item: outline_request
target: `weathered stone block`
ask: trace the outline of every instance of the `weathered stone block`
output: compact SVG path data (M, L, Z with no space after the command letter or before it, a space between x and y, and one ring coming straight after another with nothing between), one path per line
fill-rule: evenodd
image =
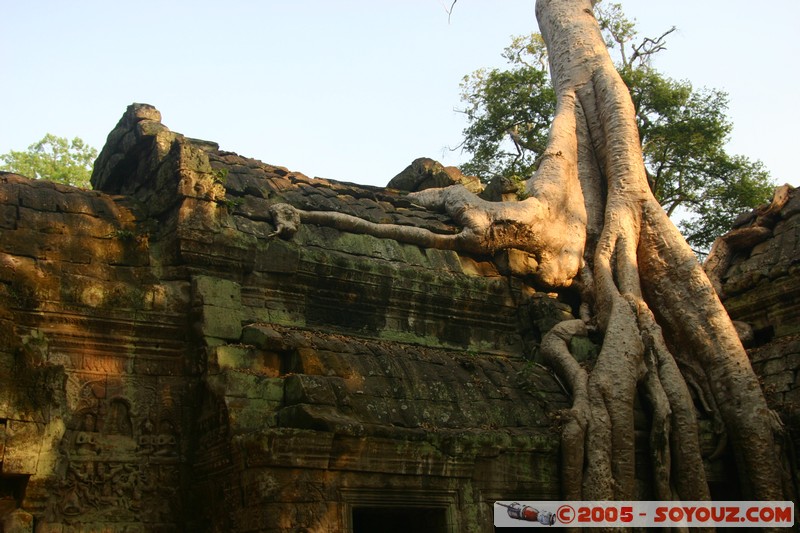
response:
M787 314L780 318L782 319L775 329L776 336L785 336L794 335L800 333L800 321L790 315L786 313Z
M268 428L275 427L277 423L277 412L282 405L278 402L270 401L262 399L240 398L227 398L226 403L228 408L229 418L229 422L231 429L234 433L263 430Z
M436 270L441 270L453 272L461 272L461 264L459 256L455 251L434 249L429 248L424 250L424 253L429 262L431 269Z
M241 286L236 282L216 277L199 275L192 278L192 291L196 302L209 306L214 306L229 309L238 309L241 305Z
M166 281L161 283L150 285L143 289L144 293L144 309L150 311L158 311L185 314L191 301L191 285L186 282L178 280L179 281Z
M456 184L460 184L476 194L483 190L483 185L476 176L465 176L455 167L450 166L445 167L440 163L429 158L418 158L389 181L387 187L407 191L419 191L431 188L445 187Z
M19 188L19 205L28 208L38 211L45 211L56 212L61 199L61 194L55 190L55 183L43 180L37 180L22 184Z
M284 383L284 396L286 405L304 404L337 405L337 398L326 377L301 374L294 374L285 378Z
M36 533L64 533L64 525L60 523L44 522L37 522L36 529ZM70 526L66 526L67 528L72 527Z
M224 345L211 348L211 358L218 364L221 369L230 368L234 369L243 368L250 368L253 357L252 350L246 347L231 345Z
M764 389L767 394L777 392L784 392L789 390L794 382L794 372L790 371L784 371L772 375L768 375L763 378L763 385Z
M203 336L219 338L231 341L238 341L241 335L243 316L243 312L238 309L227 308L205 305L202 309L202 315L199 325L200 331Z
M791 390L785 393L784 397L785 407L792 415L796 423L800 417L800 387L796 387Z
M596 358L599 353L599 347L586 337L573 336L570 340L569 345L569 351L579 363L582 363Z
M322 354L314 348L308 347L298 347L294 354L297 360L296 365L290 365L298 372L311 375L323 375L327 373L328 367L321 358Z
M247 467L255 467L267 465L276 465L282 468L289 466L301 466L305 468L328 468L332 446L335 437L333 433L283 427L268 430L255 434L241 437L233 441L234 445L243 452Z
M522 277L530 275L534 273L538 270L538 262L533 255L523 251L515 249L510 249L499 252L495 258L501 271L505 274L509 274Z
M5 533L33 533L33 515L21 509L17 509L2 517L2 531Z
M232 397L240 397L252 399L261 399L279 402L283 401L284 391L284 378L274 378L248 372L244 372L235 370L227 370L222 375L221 379L224 384L224 395Z
M184 363L181 359L162 357L148 357L138 356L134 359L133 368L133 373L148 376L179 376L183 374L184 367Z
M568 305L547 294L539 293L535 293L524 306L522 310L522 317L525 322L530 324L530 329L534 336L539 340L555 325L564 320L568 320L574 318Z
M6 443L4 449L2 465L2 473L6 475L32 475L36 473L41 445L44 425L33 422L25 422L17 420L8 420L6 427Z
M328 405L319 405L299 404L285 407L278 412L278 424L282 427L313 430L351 435L364 435L364 425L358 421L344 414L334 406Z
M800 194L793 194L788 201L781 210L780 214L782 218L787 220L791 219L800 212Z
M0 228L5 229L16 229L17 225L17 206L13 205L4 205L0 204Z
M786 362L785 358L781 357L782 358L773 359L765 362L761 367L761 374L765 376L777 374L787 369Z
M786 357L786 363L787 369L796 370L800 369L800 353L795 352L793 353L789 353ZM800 374L797 376L800 377Z
M478 261L472 258L464 256L458 256L461 263L461 272L469 276L484 277L492 277L499 276L499 272L495 264L489 261Z
M266 350L284 351L289 348L282 335L273 328L266 324L251 324L243 327L241 341L245 344L252 345L258 348Z
M233 219L237 230L243 233L251 236L261 241L270 239L274 231L274 228L266 222L256 221L246 218L238 216L234 216Z
M259 382L258 390L259 398L272 402L285 403L284 382L284 378L265 378Z

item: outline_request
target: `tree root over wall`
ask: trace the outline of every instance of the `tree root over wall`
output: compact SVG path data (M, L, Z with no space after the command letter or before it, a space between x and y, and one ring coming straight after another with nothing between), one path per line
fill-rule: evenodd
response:
M543 339L541 352L570 388L574 400L562 432L564 498L571 500L636 500L634 432L634 401L638 391L646 398L652 421L650 442L657 499L710 500L698 438L698 426L690 387L713 416L733 447L743 497L761 500L793 500L790 478L782 465L780 443L781 423L768 406L741 342L713 287L696 258L648 188L632 101L608 54L589 0L538 0L536 14L549 51L553 80L558 102L547 149L536 173L526 183L529 198L519 202L485 202L460 186L411 193L408 198L422 206L447 212L463 229L459 234L445 235L414 227L372 223L342 213L298 211L284 204L272 206L277 234L290 235L300 223L319 224L430 247L488 253L507 248L518 248L536 256L539 281L555 288L575 284L581 293L581 319L559 323ZM594 367L589 371L577 362L568 349L570 338L599 330L604 340Z

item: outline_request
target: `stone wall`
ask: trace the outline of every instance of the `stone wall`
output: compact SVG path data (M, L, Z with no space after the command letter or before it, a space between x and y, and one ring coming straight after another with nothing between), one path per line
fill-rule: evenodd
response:
M752 338L749 342L749 351L754 368L762 379L762 385L770 406L778 412L786 425L794 450L800 449L800 190L787 188L788 199L776 212L763 216L763 209L742 215L733 231L758 226L761 231L760 242L737 249L722 279L723 301L733 319L746 323L752 331ZM800 458L795 450L795 468Z
M305 225L290 242L274 237L268 207L278 201L304 208L348 212L373 221L415 225L441 232L458 231L446 217L414 207L397 191L316 179L219 150L214 143L190 139L166 129L154 107L134 104L122 117L96 162L91 192L5 174L0 177L0 511L6 530L63 533L78 531L364 531L387 518L399 530L433 523L438 531L490 531L493 500L558 498L558 433L554 415L568 401L552 374L530 361L543 332L572 311L559 296L536 290L526 278L514 275L513 259L499 262Z
M2 454L2 496L7 507L18 506L36 517L37 531L62 531L61 524L109 523L134 531L173 523L176 510L181 509L180 475L187 446L182 429L191 418L186 400L198 378L187 325L191 287L189 281L159 277L157 247L149 243L124 199L4 174L0 188L2 211L0 257L0 443Z
M411 531L491 531L493 501L500 499L559 499L559 411L570 403L558 381L535 361L540 337L557 322L572 317L575 294L541 292L526 275L526 256L513 251L490 258L424 248L307 224L289 241L276 237L269 207L285 202L302 209L349 213L366 220L415 226L446 234L459 231L447 217L413 206L400 191L313 178L218 149L218 145L170 132L154 107L135 104L126 111L98 158L92 180L95 192L0 173L0 520L2 531L50 533L166 531ZM795 427L798 351L796 310L797 199L787 205L769 243L740 255L725 278L730 313L755 328L753 357L772 402ZM637 411L637 469L641 499L651 499L647 415ZM707 464L715 494L729 495L730 456ZM711 420L702 419L706 456L716 449ZM590 342L574 340L572 350L591 357L597 348ZM426 186L425 165L414 169L414 187Z

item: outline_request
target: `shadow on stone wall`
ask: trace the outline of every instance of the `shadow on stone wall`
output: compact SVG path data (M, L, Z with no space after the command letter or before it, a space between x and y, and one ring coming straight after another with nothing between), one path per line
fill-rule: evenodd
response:
M92 180L97 191L85 191L8 174L0 175L0 508L5 530L68 533L76 531L360 531L387 515L399 531L426 522L437 531L490 531L493 501L559 499L559 412L570 403L559 382L535 361L540 340L554 324L573 315L574 295L541 291L519 266L527 259L510 252L489 258L429 249L306 224L289 242L276 237L268 207L281 201L302 209L338 211L372 221L418 226L443 234L459 231L447 217L412 205L399 191L309 177L218 149L218 145L170 132L154 107L136 103L124 114L98 158ZM751 352L770 399L795 429L798 360L795 303L797 241L793 199L774 231L775 251L769 243L738 258L725 278L731 315L752 324L758 344ZM647 416L637 418L641 499L648 499ZM719 488L731 474L725 455L707 466ZM597 348L588 341L574 348L590 364ZM766 256L778 256L779 269L763 266ZM707 455L717 445L708 428ZM740 274L755 280L749 285L736 281Z

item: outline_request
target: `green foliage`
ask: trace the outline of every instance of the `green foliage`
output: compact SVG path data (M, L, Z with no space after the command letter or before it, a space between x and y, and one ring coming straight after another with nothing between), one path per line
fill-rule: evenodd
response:
M652 190L670 216L679 213L688 216L678 225L689 243L701 250L707 250L715 238L730 229L733 221L738 214L769 200L774 187L762 163L742 156L731 156L724 149L733 126L727 116L727 94L716 90L694 90L689 82L680 82L666 78L648 67L621 69L621 75L629 86L636 110L648 178Z
M729 229L736 215L770 199L774 185L760 162L726 154L725 147L733 127L727 116L727 94L717 90L695 90L689 82L670 79L649 66L652 55L664 49L664 39L674 28L654 39L643 39L639 45L632 44L637 34L634 23L625 18L618 4L601 4L595 9L607 45L619 55L618 70L630 89L636 112L648 178L654 194L670 216L681 215L680 228L691 245L699 250L707 250L715 238ZM468 124L464 130L463 149L473 156L462 166L463 172L480 176L486 182L496 176L529 176L536 170L538 159L544 150L555 107L555 95L550 84L546 51L540 34L515 38L503 54L509 64L508 69L479 70L465 77L461 88Z
M498 69L477 71L465 77L461 83L462 99L468 104L464 111L467 116L468 124L464 131L463 149L473 154L473 158L461 168L463 173L488 178L497 175L508 177L519 175L529 175L535 167L536 159L545 149L549 127L555 108L555 96L543 61L544 47L541 36L535 34L526 39L517 38L503 55L512 62L512 68L503 72Z
M637 34L634 22L629 20L625 17L620 4L605 4L599 3L595 9L595 14L603 34L606 44L609 49L613 49L619 46L619 51L624 55L626 46ZM623 57L623 63L627 62Z
M730 230L734 219L740 214L749 210L758 205L769 201L774 191L775 185L770 180L769 174L760 161L753 162L741 156L724 156L717 162L711 179L702 189L702 195L698 195L692 202L687 202L691 215L679 223L679 228L690 244L702 250L708 250L716 237Z
M90 188L89 182L94 161L97 156L97 150L88 145L81 139L76 137L70 141L66 138L53 135L48 133L39 141L29 146L27 151L13 151L0 155L0 159L4 163L0 169L12 172L36 179L43 179L77 187Z
M228 175L228 168L220 168L214 170L214 182L224 185L226 183Z
M135 233L131 230L121 229L116 229L112 234L113 237L122 241L133 241L136 237Z

